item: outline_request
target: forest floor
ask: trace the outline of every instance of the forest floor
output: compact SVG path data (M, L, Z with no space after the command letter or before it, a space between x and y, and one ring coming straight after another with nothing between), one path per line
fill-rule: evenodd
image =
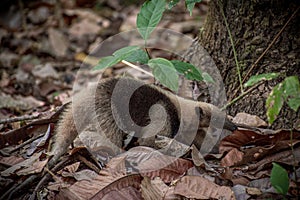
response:
M141 5L119 1L99 1L85 0L81 1L61 0L59 4L52 1L20 1L6 4L0 11L0 123L0 199L174 199L269 199L296 198L299 193L299 185L300 169L298 165L300 158L300 136L298 131L282 130L275 131L264 129L268 124L257 117L242 113L233 118L234 122L258 128L252 130L240 129L233 132L224 133L212 151L204 155L194 146L187 148L184 154L178 158L162 154L149 147L135 147L115 157L106 158L105 165L99 164L96 159L106 156L105 151L98 155L79 141L53 169L47 169L49 147L53 137L57 123L66 103L70 101L73 95L91 83L103 78L127 75L150 83L154 81L152 77L122 64L118 64L113 68L97 71L91 70L98 62L101 57L110 55L116 50L126 46L144 42L136 33L136 17ZM191 17L182 3L165 14L159 26L160 30L169 29L178 32L192 39L196 37L204 22L208 9L207 0L197 5ZM275 162L284 167L288 173L288 196L280 195L271 184L270 178L272 167ZM166 37L158 31L156 37L161 37L150 51L152 57L158 56L170 59L176 55L164 50L166 46L177 43L181 46L188 45L178 42L178 37ZM189 95L194 89L190 88Z

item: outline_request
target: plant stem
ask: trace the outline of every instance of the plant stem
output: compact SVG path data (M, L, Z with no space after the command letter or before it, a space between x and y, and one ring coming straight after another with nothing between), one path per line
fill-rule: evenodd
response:
M241 93L244 93L243 85L241 75L239 63L237 57L237 55L233 39L231 32L229 28L229 26L223 10L221 6L221 2L219 0L218 2L221 12L222 16L223 16L227 31L228 31L229 38L231 43L232 49L233 47L233 52L236 65L238 76L239 81L240 85Z
M290 141L292 154L294 163L293 164L293 169L295 178L295 182L297 182L298 178L297 179L296 166L297 163L294 151L293 142L293 132L291 128L290 133ZM296 185L297 190L297 194L299 194L299 187L300 186Z
M139 67L127 61L123 60L121 62L126 65L133 68L146 74L152 77L154 77L153 74L147 71L146 71Z
M253 86L246 91L242 93L242 94L237 97L221 108L221 110L224 110L228 107L242 98L246 95L253 91L253 90L263 83L264 82L261 82Z
M298 7L295 11L290 17L283 27L281 29L276 35L268 46L265 50L259 57L252 65L246 74L242 81L242 83L244 83L246 79L252 71L254 68L258 63L264 56L277 40L282 33L283 31L290 22L293 17L295 16L298 11L300 7ZM236 88L235 91L233 95L232 96L233 99L236 95L238 91Z

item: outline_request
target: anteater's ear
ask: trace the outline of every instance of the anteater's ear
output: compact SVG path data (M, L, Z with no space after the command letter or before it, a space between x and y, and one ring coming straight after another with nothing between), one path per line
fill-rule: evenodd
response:
M198 106L196 106L195 109L195 113L196 113L198 118L200 119L201 115L203 117L204 116L204 112L202 108Z
M204 110L205 108L200 107L202 106L196 106L195 108L195 112L199 120L199 124L198 126L203 128L204 127L208 127L210 123L211 116L206 114L209 114Z

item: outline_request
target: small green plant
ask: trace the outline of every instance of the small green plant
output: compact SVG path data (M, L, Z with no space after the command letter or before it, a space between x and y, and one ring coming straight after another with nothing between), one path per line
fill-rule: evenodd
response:
M279 165L275 163L271 163L273 164L272 172L271 170L271 176L270 180L272 185L279 194L286 195L288 191L289 185L289 180L287 171L282 167Z
M271 124L274 122L283 106L284 102L286 102L290 108L294 110L296 113L299 108L300 104L300 87L299 80L297 76L289 76L291 77L286 77L282 82L275 86L270 94L267 99L266 103L267 111L267 115L269 123Z
M173 0L169 1L161 0L150 0L152 1L147 1L143 4L139 13L137 19L136 23L138 31L144 40L145 42L145 46L143 49L137 46L128 46L120 49L116 51L110 56L105 57L101 58L98 64L94 68L94 70L98 70L107 68L112 66L120 62L124 63L128 65L137 68L131 63L146 64L151 68L153 76L158 80L165 86L176 92L178 91L178 74L184 75L187 79L200 81L213 82L213 79L207 73L203 73L200 69L189 63L183 62L179 60L172 60L170 61L164 58L150 58L147 52L146 47L147 41L149 37L160 21L166 9L168 2L168 8L170 9L174 7L180 0ZM200 0L185 0L186 6L191 15L195 3L202 1Z
M297 76L290 76L285 78L282 82L276 85L268 97L266 101L267 113L268 120L271 125L274 122L283 106L284 102L286 102L288 106L296 112L299 108L300 104L300 87L299 80ZM270 178L272 185L278 193L286 195L289 187L289 180L288 175L286 170L279 165L273 162L273 167ZM292 153L295 157L292 144L291 145ZM291 142L292 140L292 131L291 129ZM295 165L294 170L295 172Z
M276 119L285 102L286 102L288 106L296 112L297 112L300 106L300 85L299 80L297 76L290 76L285 78L282 82L278 84L273 88L266 101L266 106L267 110L266 112L269 124L272 124ZM272 171L270 176L270 180L272 185L276 190L279 194L286 195L288 191L289 185L289 180L287 171L282 167L279 164L273 163ZM250 77L250 78L244 85L245 88L255 85L262 81L271 80L278 77L281 74L275 73L271 73L267 74L262 74ZM293 146L291 146L292 152L294 154L293 150ZM292 140L292 130L291 132L291 142Z

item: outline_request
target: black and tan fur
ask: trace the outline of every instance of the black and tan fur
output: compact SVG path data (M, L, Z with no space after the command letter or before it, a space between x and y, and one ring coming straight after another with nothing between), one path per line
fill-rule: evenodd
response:
M118 147L122 148L126 137L126 133L133 132L137 134L148 134L148 132L155 132L155 123L164 120L163 127L156 133L167 137L174 138L180 129L180 123L184 121L182 114L185 109L190 109L186 115L192 120L196 120L198 124L196 128L201 129L210 125L212 115L222 118L225 115L219 109L212 105L207 103L188 100L179 97L154 85L145 85L143 82L129 78L111 78L102 80L74 97L72 103L64 114L58 125L56 135L51 153L53 157L50 163L55 163L66 151L68 147L80 132L82 132L90 123L96 123L101 129L101 134L105 134L108 139ZM129 111L131 119L138 126L134 127L127 120L128 116L124 116L123 107L126 108L126 102L122 102L123 96L130 95L129 107ZM137 140L137 144L142 145L155 147L154 142L154 137L152 137ZM149 111L152 106L156 104L161 105L164 109L166 114L166 118L160 119L161 111L159 107L154 107L153 112L152 121L150 120ZM225 129L233 130L237 128L226 117L224 125ZM218 124L214 123L217 128L223 128L223 123ZM115 93L118 98L114 101L110 100ZM195 144L201 145L200 141L194 141ZM205 137L201 135L194 140ZM202 131L198 131L199 134L206 134ZM146 126L152 123L154 123L154 126ZM189 134L187 130L182 134ZM186 119L186 122L189 123L190 119ZM134 91L131 95L130 90ZM121 126L123 130L119 128Z

